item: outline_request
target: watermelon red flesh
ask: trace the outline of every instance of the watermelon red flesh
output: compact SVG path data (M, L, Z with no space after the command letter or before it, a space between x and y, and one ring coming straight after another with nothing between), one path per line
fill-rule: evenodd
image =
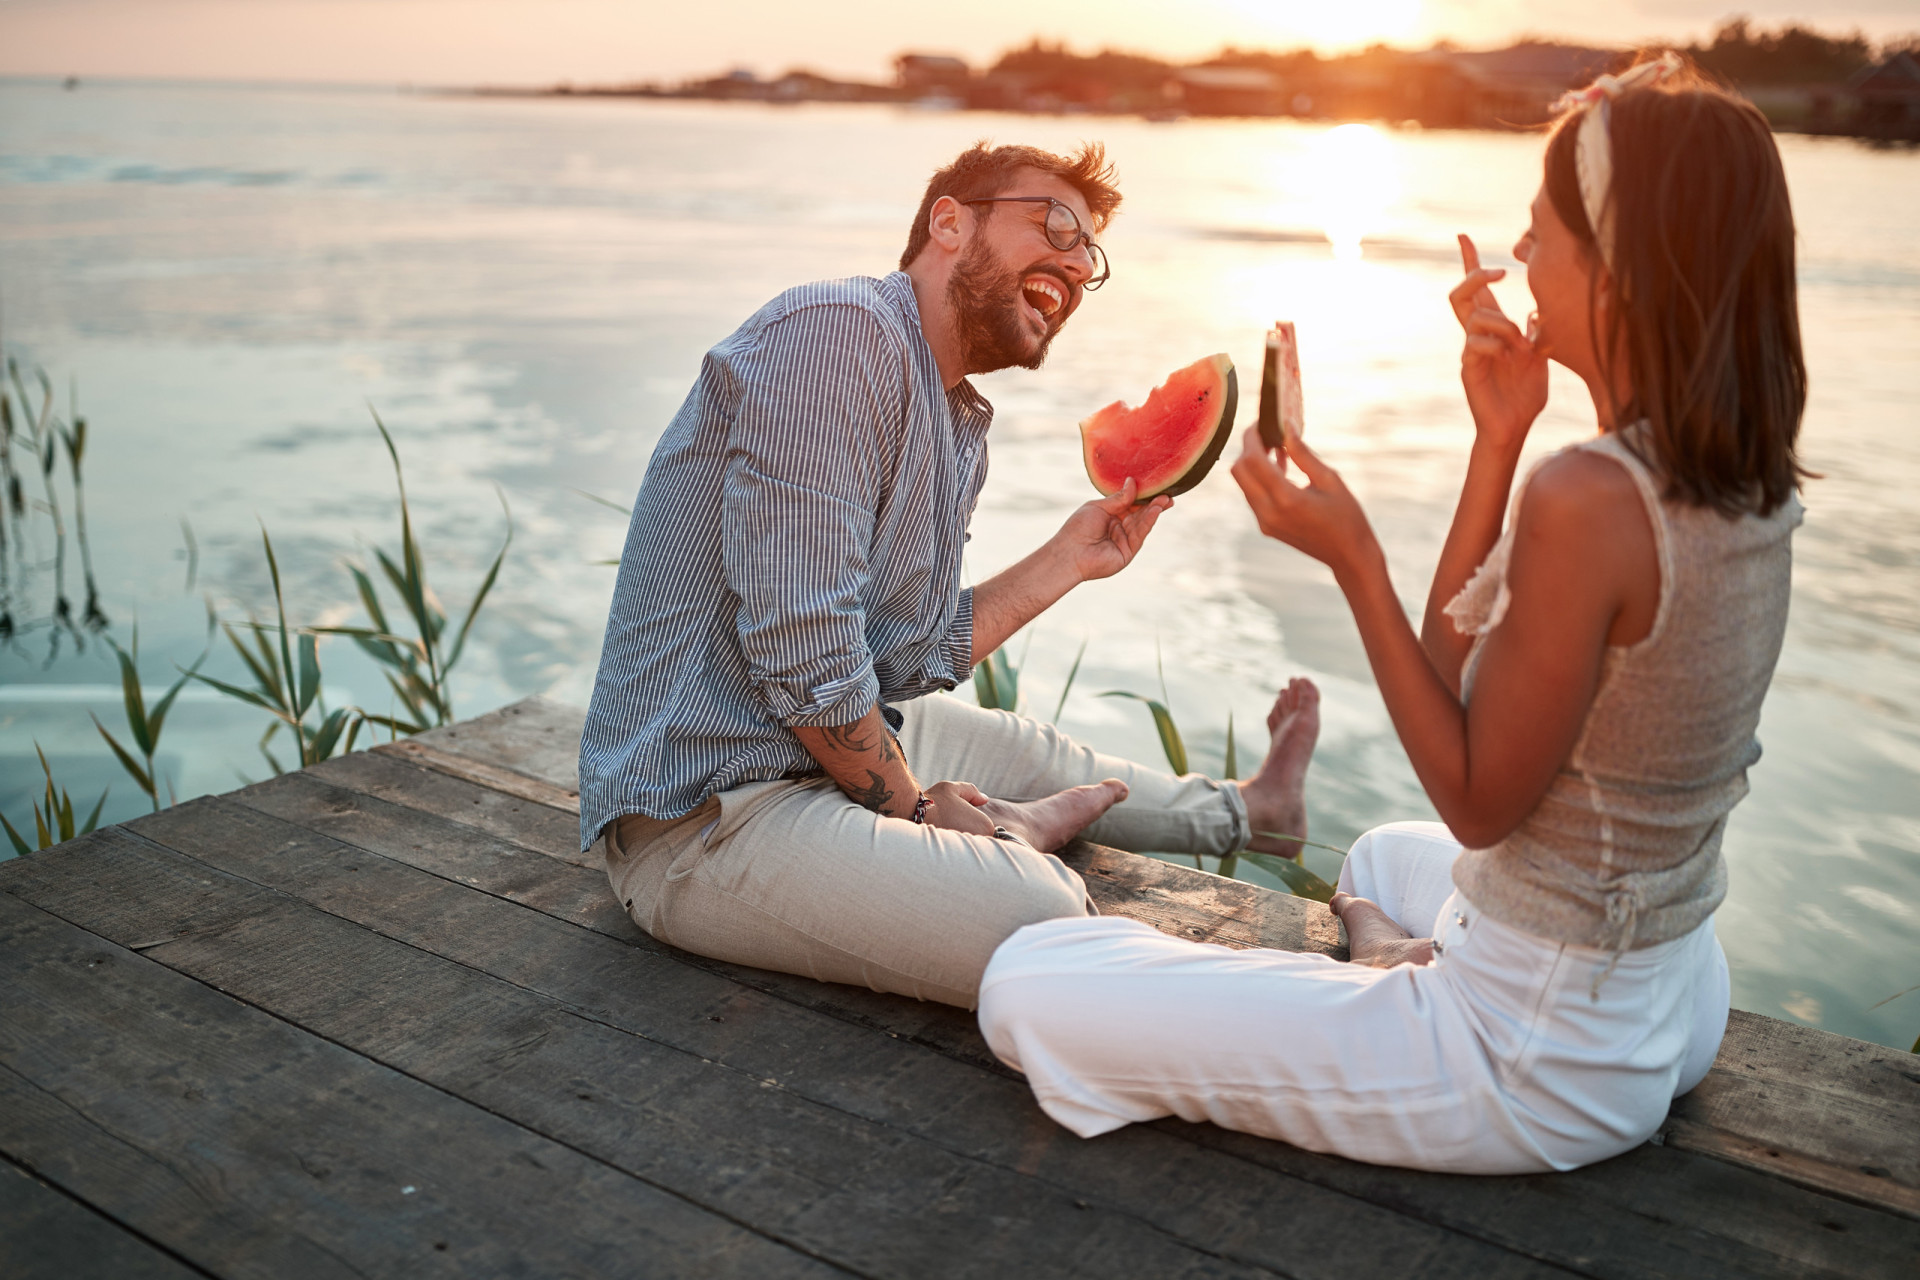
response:
M1108 495L1120 492L1129 475L1139 483L1138 498L1145 499L1161 493L1180 494L1200 483L1216 461L1232 428L1237 402L1237 376L1228 355L1218 353L1177 371L1137 409L1117 401L1080 422L1087 473L1098 491Z

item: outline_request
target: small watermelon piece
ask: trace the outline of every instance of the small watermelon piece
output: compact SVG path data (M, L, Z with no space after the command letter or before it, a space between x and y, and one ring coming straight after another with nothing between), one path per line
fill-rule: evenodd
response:
M1217 353L1174 372L1138 409L1117 401L1080 422L1086 470L1096 489L1107 496L1121 491L1129 475L1139 483L1138 497L1143 500L1162 493L1177 495L1196 487L1216 462L1232 429L1238 396L1236 372L1228 355Z

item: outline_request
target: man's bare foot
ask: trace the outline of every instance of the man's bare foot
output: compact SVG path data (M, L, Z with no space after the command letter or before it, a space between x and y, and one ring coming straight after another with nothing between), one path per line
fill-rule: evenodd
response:
M1400 963L1429 964L1433 959L1432 940L1428 938L1414 938L1372 901L1336 891L1329 905L1335 915L1340 918L1347 931L1351 962L1382 968L1390 968Z
M1303 784L1319 731L1319 689L1310 679L1294 678L1279 694L1266 720L1271 737L1270 749L1255 776L1239 784L1246 805L1252 834L1249 849L1294 858L1301 848L1297 841L1275 839L1258 833L1267 832L1305 837L1308 833Z
M1129 789L1119 779L1109 779L1100 783L1075 787L1048 797L1024 802L990 800L980 808L997 824L1016 834L1041 852L1052 852L1065 845L1110 808L1127 797Z

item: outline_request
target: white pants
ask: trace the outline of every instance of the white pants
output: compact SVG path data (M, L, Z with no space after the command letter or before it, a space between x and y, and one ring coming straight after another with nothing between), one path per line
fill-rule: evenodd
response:
M1663 1120L1670 1102L1705 1078L1726 1025L1729 993L1727 966L1709 920L1686 937L1624 954L1604 979L1609 953L1547 941L1485 917L1452 887L1450 869L1461 848L1438 823L1401 823L1374 829L1356 841L1339 878L1342 890L1375 901L1411 934L1438 940L1434 962L1382 970L1311 954L1228 948L1176 939L1136 921L1111 917L1051 920L1021 928L994 953L981 985L979 1019L988 1044L1003 1061L1025 1073L1045 1113L1083 1137L1172 1114L1367 1162L1443 1171L1494 1174L1570 1169L1615 1155L1645 1141Z

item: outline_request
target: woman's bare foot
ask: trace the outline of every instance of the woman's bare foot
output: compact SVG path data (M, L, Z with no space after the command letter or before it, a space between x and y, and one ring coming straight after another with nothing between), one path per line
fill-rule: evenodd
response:
M1119 779L1109 779L1099 783L1075 787L1048 797L1024 802L989 800L980 808L997 824L1016 834L1041 852L1052 852L1065 845L1110 808L1127 797L1129 789Z
M1424 965L1432 961L1432 939L1413 937L1393 920L1373 901L1336 891L1329 905L1335 915L1340 918L1347 931L1351 963L1390 968L1401 963Z
M1265 832L1305 837L1308 833L1303 784L1319 732L1319 689L1310 679L1294 678L1279 694L1266 720L1271 737L1270 749L1255 776L1239 784L1246 804L1252 836L1248 847L1255 851L1294 858L1301 848L1297 841L1276 839L1259 834Z

